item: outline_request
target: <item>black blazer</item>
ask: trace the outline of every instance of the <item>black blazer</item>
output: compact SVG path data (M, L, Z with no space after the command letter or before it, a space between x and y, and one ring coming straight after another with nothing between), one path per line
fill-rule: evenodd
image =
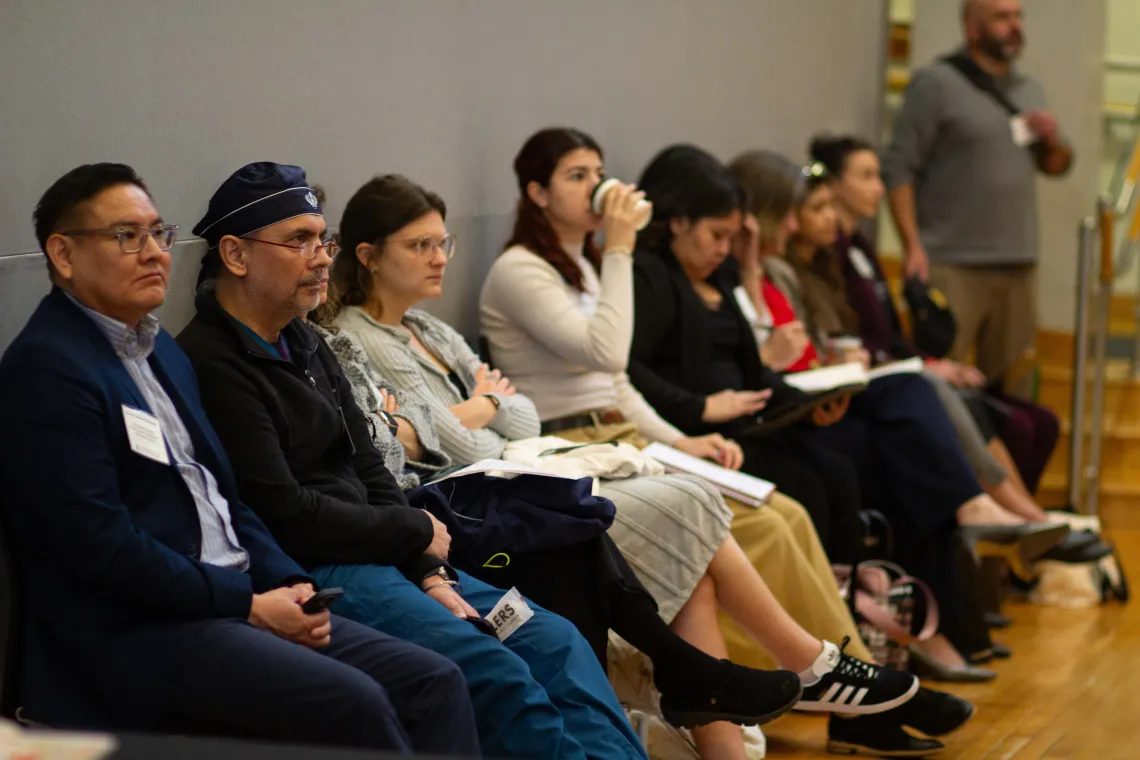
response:
M0 361L0 495L21 581L20 700L31 718L61 728L158 729L187 622L215 618L248 618L253 594L306 579L301 568L281 551L259 519L240 500L228 459L202 409L193 369L168 332L160 331L149 363L190 433L197 461L215 476L221 495L227 499L236 536L249 555L248 573L200 562L201 527L192 495L175 468L138 455L129 446L122 407L152 411L103 332L60 289L52 289Z
M231 458L242 498L265 522L282 546L304 565L369 564L398 566L409 579L417 581L444 562L423 554L434 537L433 523L425 511L412 507L372 443L368 421L355 403L350 385L333 354L313 330L296 318L284 329L294 361L280 359L268 351L219 305L212 291L197 296L197 314L177 339L199 375L203 404Z
M663 418L690 436L718 432L734 436L753 426L748 418L715 425L701 421L706 396L725 389L716 386L708 372L710 336L708 311L671 252L640 249L635 254L634 279L635 325L628 371L632 383ZM738 357L748 389L759 390L770 388L774 391L767 407L774 409L806 399L804 394L788 384L775 372L763 365L750 327L736 304L732 292L736 279L734 262L728 261L708 281L720 291L736 319L742 339L738 346Z

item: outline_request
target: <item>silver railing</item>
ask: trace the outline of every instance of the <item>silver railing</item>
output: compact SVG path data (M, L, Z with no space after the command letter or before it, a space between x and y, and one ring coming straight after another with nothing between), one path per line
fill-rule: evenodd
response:
M1099 511L1106 392L1110 337L1111 308L1115 281L1134 270L1140 276L1137 259L1140 254L1140 208L1136 191L1140 173L1140 133L1139 129L1135 141L1120 163L1114 184L1116 192L1099 198L1096 216L1082 220L1078 234L1077 293L1075 322L1069 470L1069 502L1083 513L1093 515ZM1135 312L1136 334L1129 356L1132 378L1140 378L1140 306L1139 302ZM1121 238L1119 249L1115 248L1117 220L1130 220L1127 231Z

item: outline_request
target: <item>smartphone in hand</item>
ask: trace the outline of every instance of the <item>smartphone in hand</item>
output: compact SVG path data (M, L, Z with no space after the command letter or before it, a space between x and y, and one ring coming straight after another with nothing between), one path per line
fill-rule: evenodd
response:
M303 612L308 615L312 615L326 610L338 599L344 594L343 588L336 587L321 590L317 592L309 599L301 605Z

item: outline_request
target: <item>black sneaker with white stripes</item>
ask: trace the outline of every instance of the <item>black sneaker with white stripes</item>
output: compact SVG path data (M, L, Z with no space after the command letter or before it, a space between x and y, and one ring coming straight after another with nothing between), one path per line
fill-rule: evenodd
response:
M845 638L840 648L825 640L823 652L809 671L819 679L813 683L805 686L801 699L796 706L797 710L854 715L868 715L887 711L906 703L918 692L919 682L913 675L888 669L858 660L842 652L851 639Z

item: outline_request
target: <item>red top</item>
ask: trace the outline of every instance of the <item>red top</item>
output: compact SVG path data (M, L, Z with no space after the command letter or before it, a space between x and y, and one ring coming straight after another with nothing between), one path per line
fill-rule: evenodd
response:
M765 277L761 283L762 296L771 315L773 327L778 327L798 319L785 296ZM795 372L807 370L819 366L818 354L809 340L803 354L798 360L782 371L785 372Z

